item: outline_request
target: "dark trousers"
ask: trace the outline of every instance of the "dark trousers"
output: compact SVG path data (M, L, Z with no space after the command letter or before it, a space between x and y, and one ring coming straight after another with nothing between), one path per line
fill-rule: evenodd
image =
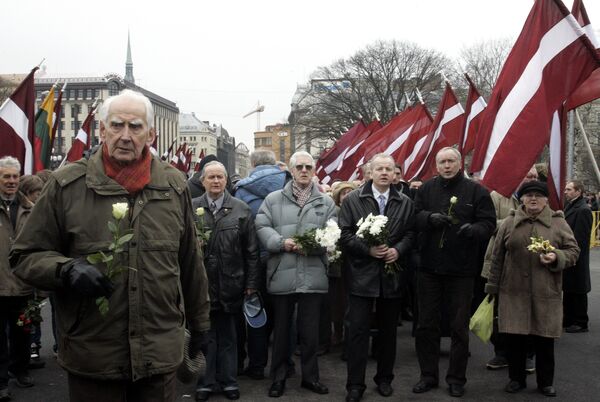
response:
M587 329L589 319L587 314L588 308L588 299L586 293L580 293L563 292L563 307L564 313L563 326L566 327L573 325L577 325Z
M235 320L237 315L218 311L211 311L210 314L211 327L208 334L209 340L206 355L206 373L198 382L198 389L214 392L221 390L233 390L238 389L237 376L237 350L236 329Z
M494 309L493 316L493 328L490 340L494 347L494 351L496 356L507 358L507 345L506 334L498 332L498 303L496 298L493 308Z
M349 295L348 312L347 363L348 374L346 386L348 390L353 389L358 389L362 391L366 388L365 381L365 374L368 357L371 315L374 303L376 303L376 323L378 330L377 340L378 346L375 350L375 355L377 362L377 370L374 380L376 384L385 383L391 383L394 377L393 370L396 354L396 345L397 325L401 307L401 299L397 298L391 299L362 297Z
M271 295L274 313L273 343L271 367L271 376L274 381L284 381L288 370L290 349L290 324L294 311L295 306L297 303L297 326L301 357L302 381L314 382L319 380L319 374L317 358L317 353L319 341L319 318L322 295L317 293L297 293L288 295Z
M8 372L9 370L16 375L20 375L26 373L30 358L30 335L25 328L17 325L19 317L25 309L30 296L14 296L12 297L0 297L0 389L7 387L9 379Z
M324 351L328 351L330 349L332 332L331 327L331 310L332 296L331 298L332 290L330 285L328 293L323 294L321 298L321 304L319 318L319 349Z
M175 372L151 376L134 382L126 380L99 380L82 377L75 375L69 373L68 378L70 402L171 402L177 399L176 384L177 386Z
M442 301L447 303L445 307L450 326L451 346L448 371L446 377L446 383L464 385L466 381L466 369L468 360L469 344L469 325L471 302L473 293L474 279L470 277L458 277L418 272L418 293L419 315L415 341L421 373L421 379L428 382L437 384L439 380L439 367Z
M507 352L507 356L509 364L509 378L522 384L525 384L527 376L525 366L529 344L533 344L536 357L536 374L537 384L540 388L553 385L553 380L555 363L554 358L554 339L550 338L531 335L527 335L505 334L508 348Z

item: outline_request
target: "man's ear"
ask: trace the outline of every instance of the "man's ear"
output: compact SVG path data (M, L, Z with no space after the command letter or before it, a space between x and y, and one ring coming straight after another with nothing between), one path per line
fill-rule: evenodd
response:
M103 121L100 121L100 126L99 135L101 142L105 142L106 130L106 129L105 125Z
M151 146L153 144L154 140L156 137L156 130L153 128L152 127L149 131L149 133L148 138L146 142L148 146Z

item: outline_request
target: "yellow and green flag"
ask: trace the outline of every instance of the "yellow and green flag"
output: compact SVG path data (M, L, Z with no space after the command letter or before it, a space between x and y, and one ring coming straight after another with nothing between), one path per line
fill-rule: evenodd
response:
M46 169L50 167L50 158L51 152L53 119L54 109L54 101L55 87L53 86L42 103L35 117L34 155L34 173L38 171Z

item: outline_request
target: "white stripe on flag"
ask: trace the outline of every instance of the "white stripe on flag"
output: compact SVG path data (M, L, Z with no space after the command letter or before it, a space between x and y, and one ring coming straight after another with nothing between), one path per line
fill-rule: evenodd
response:
M32 145L29 140L28 133L29 122L27 116L19 106L9 97L4 103L0 109L0 118L6 122L23 141L25 148L25 159L23 168L25 174L32 174L33 158Z
M84 130L80 128L75 139L81 141L83 144L87 144L87 134Z
M593 45L596 49L600 48L600 42L597 37L591 24L589 24L582 27L582 28L584 32L590 40Z
M403 171L406 173L415 159L427 137L427 134L420 139L417 142L414 147L412 152L411 153L406 159L403 166Z
M498 111L495 120L480 177L483 179L500 145L517 118L537 91L541 83L544 69L550 61L583 34L583 30L575 28L579 25L570 13L547 32L541 39L539 48L529 61L523 72Z
M562 181L561 180L561 154L562 156L561 147L561 124L557 110L553 114L550 138L549 151L550 167L557 195L560 199Z
M323 184L327 184L330 180L330 176L326 176L321 182Z
M324 168L326 173L326 174L330 174L333 171L337 169L337 168L342 162L349 148L347 147L339 154L335 160Z
M385 154L390 155L402 146L407 139L411 132L413 127L415 127L413 123L408 129L399 136L387 147L385 151L382 152Z
M464 134L464 138L462 146L464 147L466 143L471 121L475 119L486 107L487 105L485 101L481 95L472 105L470 111L469 116L467 116L466 124Z
M428 159L429 155L436 144L444 125L464 113L464 110L459 102L445 111L443 117L434 134L427 153L424 158L420 167L416 172L419 174L423 168Z
M346 154L346 158L347 158L353 155L364 142L366 140L363 140L361 141L349 150Z

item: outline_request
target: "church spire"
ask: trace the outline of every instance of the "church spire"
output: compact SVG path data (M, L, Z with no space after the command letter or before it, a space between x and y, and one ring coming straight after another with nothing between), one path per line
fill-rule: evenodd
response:
M133 74L133 65L131 53L130 37L129 30L128 32L128 37L127 52L126 67L125 78L124 76L125 81L131 82L131 83L135 84L135 80Z

